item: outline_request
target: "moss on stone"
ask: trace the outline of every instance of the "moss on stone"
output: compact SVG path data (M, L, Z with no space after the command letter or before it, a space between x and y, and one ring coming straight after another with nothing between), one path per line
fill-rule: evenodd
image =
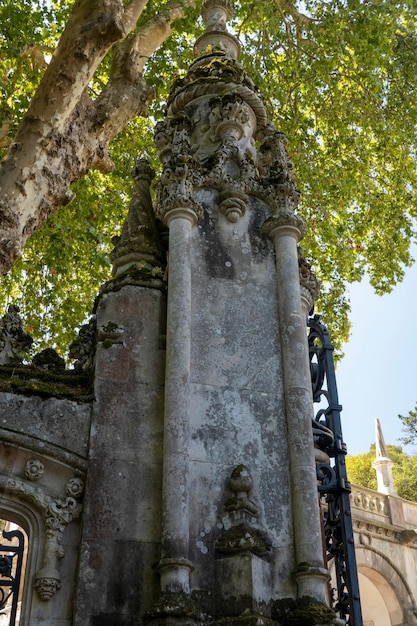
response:
M268 618L261 614L244 614L239 616L233 617L227 617L219 619L215 622L215 626L279 626L276 622Z
M92 400L93 396L93 389L91 372L76 373L72 370L62 371L43 370L29 365L23 365L14 367L0 366L0 392L5 392L25 395L29 396L34 395L45 397L66 398L78 401L84 402Z
M272 608L272 618L279 622L280 626L313 626L327 624L334 624L335 613L326 605L311 597L304 596L296 600L289 598L285 598L274 602Z

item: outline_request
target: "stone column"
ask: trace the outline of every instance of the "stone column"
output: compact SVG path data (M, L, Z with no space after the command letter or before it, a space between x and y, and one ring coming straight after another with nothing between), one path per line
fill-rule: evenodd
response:
M164 218L169 228L168 299L165 391L164 449L163 460L162 531L162 558L159 564L161 579L161 591L181 592L190 593L189 577L192 566L188 560L189 528L189 460L188 456L189 438L189 415L190 393L189 385L190 367L191 297L191 234L193 226L197 223L197 214L192 208L174 208L167 212Z
M312 429L313 407L305 314L301 301L299 267L297 248L297 244L306 231L303 220L290 211L283 211L279 216L268 219L263 228L273 241L275 246L278 293L278 308L282 354L285 400L289 447L290 476L292 489L292 500L296 566L295 577L298 589L298 597L310 596L326 603L326 585L329 577L328 572L324 567L321 549L322 542Z

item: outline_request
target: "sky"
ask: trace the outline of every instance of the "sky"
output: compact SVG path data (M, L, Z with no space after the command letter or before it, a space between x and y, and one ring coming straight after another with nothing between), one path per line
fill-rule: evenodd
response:
M401 423L397 414L405 415L417 405L417 262L406 273L404 280L389 294L382 296L375 295L367 280L350 286L351 314L352 329L350 339L344 348L345 357L338 364L336 372L339 402L344 407L341 414L343 435L349 454L366 453L375 439L375 420L379 418L386 444L402 445L407 454L417 454L417 446L404 446L399 439L403 436Z

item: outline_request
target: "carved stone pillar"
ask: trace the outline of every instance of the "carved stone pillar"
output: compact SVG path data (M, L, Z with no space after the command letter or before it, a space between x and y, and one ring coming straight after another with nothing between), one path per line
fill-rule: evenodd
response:
M192 198L193 192L192 178L193 172L193 161L190 155L190 121L186 115L181 114L158 125L155 140L164 168L158 190L156 213L169 229L168 283L164 427L163 473L162 496L162 558L159 564L161 593L190 593L189 577L193 567L188 559L189 537L189 435L190 419L189 415L190 393L189 385L190 371L191 299L191 232L202 213L200 205Z
M305 233L305 225L302 219L290 211L283 211L265 223L264 230L274 242L276 257L276 273L278 289L278 310L280 323L286 412L289 444L290 470L296 562L296 570L294 574L297 584L299 597L310 596L326 603L326 586L329 576L317 547L321 541L321 532L313 440L311 422L313 415L313 406L305 318L301 297L297 243Z
M191 300L191 254L190 250L191 230L197 222L197 215L191 208L177 208L169 211L164 218L169 228L169 274L165 395L164 444L162 533L162 549L163 557L159 565L161 580L161 591L182 592L189 593L189 575L193 565L188 561L189 523L188 447L189 431L189 399Z

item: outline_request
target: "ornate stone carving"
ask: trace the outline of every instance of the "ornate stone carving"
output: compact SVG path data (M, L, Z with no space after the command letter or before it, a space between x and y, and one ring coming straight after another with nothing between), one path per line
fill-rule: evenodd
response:
M71 479L66 483L66 491L67 495L76 498L80 497L83 493L84 489L84 481L79 477L75 477Z
M307 302L309 311L313 308L314 304L319 296L320 290L319 283L316 277L304 255L302 248L299 245L298 250L298 257L301 293Z
M81 326L77 338L73 340L69 347L69 359L76 359L74 366L74 369L79 370L88 369L93 366L97 337L97 330L96 317L93 316L88 323Z
M285 135L281 132L276 130L271 122L262 131L263 138L258 153L258 165L263 198L271 207L273 215L279 215L287 213L292 213L296 210L299 200L299 192L296 190L294 182L294 166L287 153L287 145L288 141Z
M82 510L82 506L78 499L82 495L84 483L79 476L68 480L65 486L65 495L60 498L54 498L45 492L44 488L11 478L5 480L4 488L10 492L22 495L35 503L43 513L44 521L45 543L41 569L35 575L35 586L41 599L47 602L61 586L60 577L56 562L64 556L64 550L61 543L63 533L67 525L79 517Z
M258 523L259 510L254 500L250 497L252 493L253 483L250 473L246 466L240 465L233 470L229 482L229 487L232 494L226 501L224 506L227 516L224 520L226 530L217 540L215 546L218 551L225 554L240 554L246 552L250 552L258 556L263 556L269 552L271 545L266 532Z
M164 162L164 169L157 187L156 213L158 218L165 223L169 213L176 209L186 209L194 213L196 221L202 217L202 208L193 198L193 188L197 181L198 171L191 153L190 142L190 136L192 125L191 121L185 113L180 113L175 117L158 124L155 135L158 146L162 147L162 158Z
M18 306L14 305L10 305L5 315L0 320L0 365L15 365L23 362L23 353L28 352L33 342L29 334L24 331L22 321L18 314L20 310Z
M27 461L25 468L25 476L28 480L32 481L36 481L40 479L43 475L45 471L44 464L38 459L31 459Z
M35 589L36 589L41 600L46 601L50 600L61 587L60 581L56 579L49 576L44 578L36 578L34 583ZM47 572L48 574L51 572Z
M150 186L156 174L146 159L139 159L132 171L132 175L134 179L134 190L127 217L124 223L120 238L113 238L115 247L110 256L113 264L113 275L118 276L134 265L143 274L147 272L151 275L154 268L161 268L161 275L163 271L165 254L163 250L159 236L151 199Z

